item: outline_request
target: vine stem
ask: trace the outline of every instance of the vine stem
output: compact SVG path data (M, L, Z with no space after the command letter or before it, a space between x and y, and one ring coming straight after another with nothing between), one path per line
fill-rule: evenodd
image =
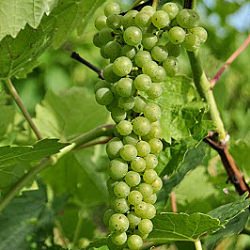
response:
M194 246L195 244L195 249L198 250L202 250L202 245L200 240L198 238L196 241L195 239Z
M12 82L10 79L7 79L5 82L8 89L11 95L18 107L19 107L25 118L29 124L31 128L35 134L38 140L41 140L42 138L42 136L40 132L34 123L28 111L24 105L24 104L22 100Z
M52 165L56 164L59 159L63 157L63 156L82 144L88 143L89 142L97 138L104 136L110 136L112 135L114 126L112 125L105 125L96 128L72 140L70 145L68 145L60 150L60 152L47 158L44 158L39 164L34 167L26 174L16 182L16 183L7 193L1 200L0 203L0 213L2 212L15 196L19 193L21 189L34 179L36 175L51 165Z
M72 247L73 250L76 250L77 241L78 241L80 233L82 228L83 220L82 212L80 210L79 215L79 216L76 227L73 238Z
M153 0L152 7L156 10L159 3L159 0Z
M177 209L176 196L175 192L172 191L170 194L170 196L171 208L174 213L177 213Z

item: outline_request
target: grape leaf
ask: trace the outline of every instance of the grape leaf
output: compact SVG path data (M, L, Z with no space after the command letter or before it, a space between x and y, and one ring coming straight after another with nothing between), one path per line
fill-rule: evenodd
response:
M45 13L48 15L51 11L55 4L56 4L57 0L24 0L20 1L12 0L7 1L0 1L0 42L5 36L10 35L14 38L17 36L18 32L22 29L28 24L33 28L37 28L42 18Z
M199 213L195 213L190 215L185 213L179 213L165 212L167 213L162 213L156 216L153 220L154 227L153 231L149 234L149 240L158 243L166 243L170 241L194 241L198 239L207 234L217 230L221 228L221 225L219 220L210 216L206 214Z

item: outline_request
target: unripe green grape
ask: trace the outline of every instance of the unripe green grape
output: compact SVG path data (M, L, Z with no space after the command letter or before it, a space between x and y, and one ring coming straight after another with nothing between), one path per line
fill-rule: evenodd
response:
M116 180L120 180L125 177L128 172L128 165L123 159L119 158L118 158L110 161L109 174L112 179Z
M95 93L98 89L103 88L109 88L110 84L104 80L98 80L95 85L94 88Z
M141 203L137 204L134 208L136 216L143 218L147 208L147 203L142 201Z
M170 56L172 57L168 57L163 63L163 66L168 76L172 77L176 75L178 71L178 62L177 58Z
M148 119L144 117L135 117L137 118L133 119L132 123L133 125L133 129L134 133L140 136L144 136L144 135L148 134L151 128L151 125Z
M137 26L143 29L144 28L150 27L149 26L151 22L151 16L146 12L144 12L140 11L135 17L135 22L136 26Z
M190 33L186 35L183 45L186 50L189 51L193 51L197 50L200 46L201 41L200 41L199 37L194 34Z
M155 72L156 73L150 76L152 80L152 81L156 82L160 82L165 80L166 78L166 73L165 69L161 66L158 66L157 71Z
M144 115L149 121L154 122L159 120L161 116L161 108L156 104L152 103L148 103L145 107L144 111Z
M155 99L161 96L163 92L163 88L162 88L161 84L157 83L152 83L151 87L147 90L147 94L150 99Z
M132 212L128 214L127 217L129 221L129 228L131 229L135 229L137 227L141 220L141 218L135 215L136 214Z
M140 183L141 179L140 175L136 172L132 171L130 171L126 174L125 179L126 183L131 187L137 186Z
M156 214L156 207L155 209L154 205L147 203L146 202L146 207L147 207L145 212L142 217L144 219L150 219L150 220L154 218Z
M100 35L98 31L93 37L93 43L96 47L100 48L104 45L105 45L101 39L100 40Z
M136 89L142 91L146 91L150 88L152 83L151 79L148 75L144 74L141 74L137 76L134 81L134 85Z
M146 183L141 183L140 185L139 183L138 190L142 195L143 197L147 197L152 195L153 194L153 190L152 186Z
M118 107L113 107L111 110L111 116L114 121L118 123L119 122L125 119L126 119L126 111L125 111L122 109Z
M130 45L131 46L135 46L141 43L142 39L142 33L140 29L138 27L134 26L131 26L129 27L125 30L123 34L123 38L126 44Z
M170 42L168 43L167 43L166 47L169 53L169 56L177 57L179 56L181 52L181 48L180 45L176 45Z
M104 214L103 219L104 224L107 226L109 225L109 221L111 217L115 212L111 209L107 209Z
M115 233L111 235L111 241L116 245L120 246L126 243L127 239L127 234L124 232L120 233Z
M131 161L136 158L137 154L137 151L135 146L128 144L126 145L125 145L121 148L119 153L120 153L121 158L125 160L126 161Z
M103 70L103 75L105 80L109 82L115 82L119 80L120 78L120 77L116 75L113 71L113 64L108 64Z
M133 59L135 57L136 53L136 48L132 46L128 45L124 45L121 50L121 54L124 56L129 57L127 58Z
M144 171L146 167L146 163L144 159L139 157L136 157L135 159L131 161L131 169L136 172L142 172Z
M151 16L155 13L155 9L151 6L149 5L144 6L141 10L141 12L144 12Z
M167 59L168 55L168 52L166 48L161 46L156 46L152 48L151 53L152 58L156 61L161 62Z
M107 17L103 15L99 16L95 19L95 25L96 29L100 30L104 28L106 28L106 23Z
M178 14L176 17L177 22L181 27L186 28L192 28L198 25L199 21L199 16L197 12L193 10L189 9L182 9Z
M117 213L113 214L110 218L109 223L109 227L111 231L124 232L128 230L129 226L129 221L126 216L120 213Z
M149 169L145 171L143 175L143 180L146 182L144 183L150 184L154 182L158 176L156 171L152 169Z
M179 11L178 5L175 3L170 2L165 4L162 7L162 9L168 13L170 20L174 19L177 15Z
M138 136L132 133L131 134L124 137L123 138L123 143L126 144L130 144L135 146L137 144L138 140Z
M143 62L142 69L143 73L151 77L152 78L153 78L157 75L158 71L158 67L159 67L157 63L153 61L149 61L147 62Z
M108 17L106 22L108 27L114 30L119 29L121 25L121 22L122 16L121 16L117 14L113 14L109 16Z
M138 191L134 190L130 192L128 196L128 202L133 205L135 206L136 205L142 202L143 198L142 194Z
M161 189L163 185L162 181L160 177L157 177L155 181L152 183L151 184L152 187L154 192L155 193L161 190Z
M105 54L109 58L113 61L114 60L118 57L120 56L121 50L121 46L118 42L114 41L111 41L109 42L102 48Z
M145 234L149 234L153 229L153 222L152 224L151 220L147 219L142 219L138 225L138 231L139 229L140 233Z
M119 57L114 61L113 66L112 68L114 73L118 76L122 76L121 77L128 75L131 72L133 65L131 61L128 57L122 56L120 57Z
M129 10L122 18L122 24L124 28L127 28L135 25L135 16L137 15L138 11L136 10Z
M135 63L137 66L142 68L143 66L152 61L151 54L147 51L140 50L140 52L139 50L135 56L134 61L135 59Z
M112 205L115 212L120 213L125 213L129 211L129 206L126 200L127 199L121 198L116 198L118 199L114 199L112 202Z
M127 243L130 250L138 250L142 247L143 243L143 242L142 238L138 235L132 235L128 237Z
M135 91L135 90L133 86L133 80L129 78L121 78L115 85L115 90L118 95L124 97L129 97L133 95Z
M144 202L151 204L155 204L155 203L157 200L157 196L154 192L151 196L147 196L143 198Z
M160 153L163 149L163 146L162 141L156 138L153 138L149 140L149 144L151 149L151 153L156 154L156 155Z
M104 45L108 43L108 42L113 40L114 37L111 29L109 28L105 28L99 31L99 37L102 42L102 45Z
M185 30L180 27L176 26L174 27L173 27L168 31L168 35L170 42L172 42L174 44L178 44L182 43L185 39L186 32L185 31Z
M113 101L113 97L114 98L112 93L110 89L108 88L101 88L97 90L95 95L96 99L97 102L102 105L108 105Z
M106 17L107 15L107 17L113 14L119 14L121 11L119 4L114 2L111 2L107 4L106 5L104 8L104 13Z
M153 154L149 154L145 157L144 158L146 162L146 169L153 169L158 165L158 161L157 157Z
M136 148L138 153L138 156L143 157L147 156L150 152L151 148L150 150L150 145L147 143L149 142L143 141L142 140L140 141L136 144Z
M132 131L133 130L133 126L132 126L131 122L127 121L128 120L122 120L124 121L120 121L116 126L116 129L119 134L123 136L129 135Z
M162 132L161 127L159 123L152 123L151 128L148 134L144 137L146 139L144 140L149 140L155 138L161 138L162 134Z
M106 151L110 159L118 158L119 157L119 153L120 149L124 148L123 147L123 144L121 140L118 138L116 137L112 139L107 143L106 150Z
M152 17L151 20L154 26L158 28L159 29L160 29L164 28L168 26L170 22L170 19L168 15L165 11L161 10L159 10L155 12Z
M129 195L130 191L130 188L125 182L121 181L122 182L117 182L114 186L114 194L119 198L125 198Z
M197 36L199 39L201 43L205 43L206 39L207 41L207 36L208 36L207 32L203 27L197 26L199 27L196 27L189 29L189 32Z
M145 49L150 50L155 46L156 46L156 45L158 41L158 37L155 35L150 33L146 33L144 34L143 35L142 40L142 44Z
M118 101L118 106L123 109L127 111L133 109L134 105L134 97L120 97Z
M146 103L142 97L138 96L137 95L134 99L134 105L133 110L138 113L144 112L143 111L145 107Z

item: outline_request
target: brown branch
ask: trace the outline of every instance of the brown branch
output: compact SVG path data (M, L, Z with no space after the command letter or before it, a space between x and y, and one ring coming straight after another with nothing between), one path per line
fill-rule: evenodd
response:
M210 82L211 83L211 87L212 89L220 78L223 73L232 63L248 46L250 42L250 34L245 41L242 44L227 60L218 71Z
M110 140L114 137L110 136L106 138L105 139L91 142L81 145L75 148L75 150L83 149L89 147L101 144L105 144L110 141Z
M177 213L177 208L176 197L175 192L172 191L170 194L170 199L172 211L175 213Z
M211 146L213 149L217 151L220 156L221 160L226 171L228 176L229 181L233 184L236 190L239 194L240 195L245 194L243 193L248 192L248 197L250 197L250 188L246 182L243 176L230 153L226 144L222 144L222 143L218 141L218 135L217 133L213 133L211 132L204 140L207 144Z
M97 73L99 78L103 80L104 80L103 74L102 70L101 70L97 67L93 65L93 64L89 62L85 59L81 57L78 53L74 52L71 53L71 58L72 58L81 63L89 68L93 71Z

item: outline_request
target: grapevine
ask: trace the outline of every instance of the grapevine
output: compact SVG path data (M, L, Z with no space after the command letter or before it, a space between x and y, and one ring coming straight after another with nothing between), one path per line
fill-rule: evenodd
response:
M157 199L156 193L161 190L162 181L155 170L158 163L158 157L163 149L163 144L161 138L161 128L160 123L161 109L156 100L162 95L164 82L167 76L174 77L178 72L178 57L182 46L189 51L195 51L207 38L207 33L205 29L199 26L199 16L194 10L182 9L176 3L166 3L157 10L151 6L144 6L140 11L132 10L122 14L119 4L113 2L106 5L104 9L104 15L97 17L95 21L95 26L98 30L93 39L94 44L100 48L100 53L104 58L109 59L109 63L103 70L104 80L100 80L95 87L96 100L100 105L105 105L116 125L115 136L107 145L106 151L110 160L108 187L110 193L111 209L107 210L104 216L104 221L110 230L112 243L118 246L123 246L127 245L129 249L141 249L143 241L153 229L152 220L156 214L156 209L154 205Z

